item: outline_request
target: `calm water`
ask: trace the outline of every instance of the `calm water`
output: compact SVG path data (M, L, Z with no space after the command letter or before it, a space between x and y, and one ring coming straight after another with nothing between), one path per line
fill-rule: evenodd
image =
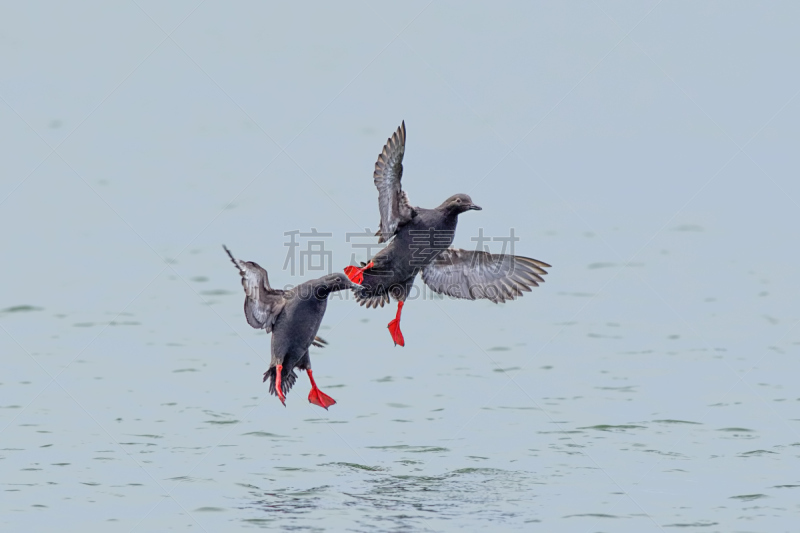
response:
M310 531L445 531L449 530L795 532L800 492L800 449L797 213L800 197L796 152L800 106L795 4L617 4L469 6L436 2L397 7L350 4L298 8L214 3L11 6L0 24L0 131L4 148L0 216L3 237L0 342L5 364L0 379L0 523L4 531L214 531L264 527ZM371 167L383 143L403 118L409 128L404 183L413 204L432 207L454 192L468 192L484 211L462 215L455 245L472 249L475 236L518 237L514 251L555 265L544 286L507 305L419 298L404 309L405 348L394 348L386 328L395 308L368 310L334 297L320 333L331 345L311 352L318 385L339 402L327 412L309 404L304 374L283 408L260 381L269 359L269 337L245 324L239 278L219 245L268 269L274 287L297 283L320 271L291 272L289 231L329 233L329 237L299 237L300 251L321 240L332 269L365 258L361 234L379 220Z

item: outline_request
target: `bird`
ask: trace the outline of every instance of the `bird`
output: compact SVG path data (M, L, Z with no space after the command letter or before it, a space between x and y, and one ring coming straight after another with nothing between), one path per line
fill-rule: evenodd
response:
M246 320L251 327L272 333L270 365L263 378L264 383L269 379L269 393L278 396L282 404L286 406L286 396L297 380L295 369L305 370L311 383L311 390L308 397L309 402L326 409L335 404L335 400L320 390L313 377L309 353L310 345L322 347L328 343L316 335L326 310L328 295L333 292L351 289L356 286L344 274L335 273L304 282L289 290L273 289L269 283L267 271L255 262L238 260L225 245L222 246L239 272L245 295L244 309Z
M406 138L406 130L404 120L385 144L375 164L373 178L377 190L380 216L378 243L387 242L386 246L360 267L350 265L343 270L357 286L352 290L360 305L375 308L384 305L394 299L398 302L395 318L387 326L395 345L405 346L405 339L399 326L402 310L417 275L421 273L422 281L435 292L467 300L486 299L496 303L512 300L542 283L550 265L544 262L526 257L452 248L458 217L462 212L482 210L467 194L455 194L433 209L413 207L401 185Z

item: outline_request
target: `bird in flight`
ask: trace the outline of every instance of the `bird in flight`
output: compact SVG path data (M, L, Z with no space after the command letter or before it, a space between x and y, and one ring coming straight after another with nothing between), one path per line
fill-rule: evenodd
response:
M326 310L328 294L357 287L344 274L336 273L305 282L289 290L272 289L269 283L267 271L256 263L236 259L227 247L222 246L240 273L245 294L244 311L248 324L257 329L263 329L268 333L272 333L271 346L271 361L268 369L264 374L263 381L270 380L269 393L277 396L284 405L286 396L297 380L295 369L306 371L311 383L311 390L308 397L309 402L326 409L337 402L317 387L312 372L309 351L311 345L321 347L328 343L316 336Z
M541 261L525 257L451 248L459 215L468 211L481 210L467 194L455 194L433 209L413 207L401 185L406 137L404 121L387 141L375 164L373 179L378 191L380 218L379 242L389 243L368 262L358 267L349 265L344 270L350 280L359 285L353 289L359 304L374 308L389 303L391 298L398 302L395 318L387 325L395 345L404 346L405 342L400 327L401 312L417 275L421 273L423 282L435 292L463 299L487 299L495 303L512 300L544 282L545 269L552 266Z

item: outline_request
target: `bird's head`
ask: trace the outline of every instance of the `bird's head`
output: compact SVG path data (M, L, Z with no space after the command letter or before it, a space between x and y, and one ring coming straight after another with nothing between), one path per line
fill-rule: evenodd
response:
M445 209L447 211L455 214L459 214L469 210L481 210L482 208L474 204L470 196L466 194L456 194L447 199L440 207Z

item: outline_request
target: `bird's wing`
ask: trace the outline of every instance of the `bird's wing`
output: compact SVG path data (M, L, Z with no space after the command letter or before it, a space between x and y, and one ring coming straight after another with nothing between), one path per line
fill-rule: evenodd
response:
M285 305L286 301L283 290L275 290L270 287L266 270L254 262L242 261L234 258L229 250L224 247L230 258L239 271L242 278L242 284L246 297L244 305L245 314L248 324L257 329L264 329L267 333L271 332L274 324Z
M531 258L509 255L500 255L479 251L469 251L451 248L443 251L427 266L422 271L422 280L435 292L462 299L488 299L497 304L521 296L523 291L530 292L531 288L544 282L543 275L548 274L543 268L550 268L548 264Z
M387 141L375 164L373 178L379 193L379 208L381 217L380 226L380 242L388 241L395 233L398 227L410 221L414 215L414 211L410 204L407 196L401 187L401 181L403 170L402 161L404 153L406 133L404 121L397 130Z

